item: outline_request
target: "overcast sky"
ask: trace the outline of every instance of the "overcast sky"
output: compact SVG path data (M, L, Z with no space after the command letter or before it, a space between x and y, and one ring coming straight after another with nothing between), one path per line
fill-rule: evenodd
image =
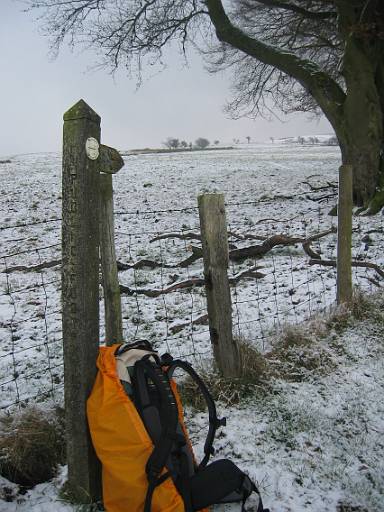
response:
M102 141L119 149L146 147L158 147L169 135L193 142L199 135L211 140L218 139L223 142L231 142L234 137L243 140L249 135L255 141L267 141L271 135L276 137L331 133L331 129L325 118L318 122L309 122L305 116L298 114L284 118L286 122L242 119L235 121L227 118L223 112L224 101L230 97L228 77L221 75L211 75L206 72L198 55L190 57L189 67L185 67L181 59L175 55L170 58L167 69L144 82L136 93L136 80L128 78L123 70L113 77L106 71L88 72L88 67L96 63L96 57L90 52L72 52L64 46L56 60L50 59L48 41L39 32L38 26L31 15L22 12L22 5L15 0L0 0L0 64L1 74L0 87L1 97L0 156L41 151L58 151L61 147L62 114L82 97L102 118Z

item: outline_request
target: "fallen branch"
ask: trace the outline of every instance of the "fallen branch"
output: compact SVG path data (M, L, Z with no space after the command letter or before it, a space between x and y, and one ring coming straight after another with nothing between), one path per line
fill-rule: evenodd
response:
M368 276L361 276L366 279L371 283L380 288L383 286L380 283L380 282L373 278Z
M141 295L145 295L151 298L155 298L159 296L171 293L175 291L189 289L195 287L200 287L205 285L205 279L197 277L178 282L177 282L165 288L161 289L130 288L124 285L120 285L120 292L125 295L132 296L136 294ZM256 271L261 267L254 266L237 274L229 279L229 285L236 285L241 279L248 278L255 278L257 279L265 277L265 274Z
M255 278L257 279L265 277L266 274L260 273L262 272L257 272L258 269L263 268L258 266L253 266L241 272L230 278L229 279L229 283L230 285L234 285L238 283L241 279L248 278Z
M327 182L327 185L325 185L317 187L309 182L307 181L303 181L302 184L305 184L309 186L312 192L313 191L317 191L326 190L330 188L337 189L338 187L338 185L330 182Z
M381 233L381 235L384 231L383 229L377 228L376 229L372 229L367 231L366 234L377 233Z
M259 219L256 223L256 224L260 224L264 222L268 222L283 223L287 223L292 221L298 217L300 216L298 215L295 216L289 219L279 219L269 218Z
M308 241L302 244L302 246L304 251L310 258L315 259L321 259L321 255L312 249L310 245L312 241Z
M196 240L201 241L201 235L196 233L191 232L183 234L175 232L177 233L167 233L156 237L151 239L150 243L161 240L166 239L174 238L184 240ZM228 237L232 236L233 237L239 240L244 240L248 238L254 239L258 239L262 240L266 237L260 237L256 235L248 234L240 234L230 231L228 233Z
M175 238L183 240L201 240L201 235L191 232L187 232L183 234L179 233L175 232L177 233L168 233L161 235L158 236L150 240L150 243L161 240L171 238Z
M332 227L331 229L311 236L306 238L300 237L290 237L282 234L278 235L274 235L266 240L262 244L255 246L251 246L229 251L229 258L233 261L237 261L252 257L259 257L263 256L277 246L287 246L294 245L298 243L302 243L304 250L308 249L310 243L336 231L336 228ZM304 248L305 243L306 249Z
M174 264L168 264L151 260L143 259L131 264L124 263L120 261L117 261L117 266L118 270L123 271L131 269L136 269L147 268L151 269L162 268L167 268L171 269L176 268L185 268L191 265L203 256L201 247L195 246L190 246L192 254L185 259L181 261Z
M132 296L136 294L139 295L145 295L152 298L171 293L175 291L185 289L192 288L196 286L203 286L206 281L202 278L193 278L173 284L172 285L162 289L154 289L134 288L130 288L124 285L120 285L120 292L125 295Z
M282 234L273 236L269 238L263 236L255 235L248 233L242 235L229 231L229 235L234 236L240 240L252 239L263 240L262 244L237 249L236 248L229 250L229 259L232 261L240 261L249 258L260 257L266 254L276 246L287 246L301 243L307 255L315 259L321 256L310 248L311 243L331 233L335 233L337 228L333 227L328 230L318 233L307 238L299 237L290 237ZM155 269L156 268L185 268L191 265L195 262L203 257L202 248L198 246L190 245L192 254L185 259L175 264L167 264L151 260L144 259L132 264L127 264L117 261L118 270L138 269L143 268Z
M147 268L151 269L160 268L174 268L178 266L177 264L175 265L167 264L150 260L144 259L136 262L132 264L128 264L118 261L117 262L117 266L118 270L123 271L131 269L136 269Z
M369 262L362 262L352 261L351 266L353 267L370 268L374 270L383 278L384 278L384 270L383 270L376 264ZM337 261L335 260L326 260L316 259L312 259L308 261L310 265L319 265L331 267L337 267Z
M255 235L250 233L246 233L242 234L231 231L229 231L228 234L229 237L232 237L237 239L240 240L254 239L263 241L267 239L268 237L260 235Z
M58 260L53 260L48 262L44 262L36 265L30 266L24 266L24 265L9 267L1 272L2 273L7 273L7 274L18 271L29 272L38 271L43 269L50 268L60 265L61 265L62 260L60 259Z
M307 198L312 201L319 202L321 202L337 196L337 192L333 192L335 193L324 195L325 196L316 197L312 197L308 195Z
M189 257L179 263L178 266L182 268L185 268L192 264L196 261L203 257L202 248L197 246L190 246L192 253Z
M191 325L206 325L208 322L208 318L209 320L208 314L205 314L191 321L179 324L176 324L172 326L170 326L169 330L174 334L178 333L186 327L190 326Z

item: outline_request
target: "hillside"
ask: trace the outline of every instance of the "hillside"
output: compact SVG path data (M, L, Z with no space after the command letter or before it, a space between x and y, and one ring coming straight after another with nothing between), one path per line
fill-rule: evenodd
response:
M318 318L333 309L335 298L335 268L321 264L336 259L336 219L328 214L337 200L337 171L340 159L338 147L269 143L225 151L205 151L189 153L133 155L125 159L126 165L114 179L116 247L122 296L124 339L149 339L160 353L167 351L192 363L196 368L213 366L204 288L196 284L202 281L197 194L220 191L225 194L230 250L268 247L261 255L230 261L233 333L250 344L264 362L256 368L257 386L216 386L216 380L207 372L229 424L225 433L219 434L217 456L230 456L258 482L271 512L307 511L312 512L378 512L383 510L382 454L383 412L380 399L383 385L383 368L381 298L367 306L364 299L354 319L339 315L323 322ZM35 403L42 417L63 406L63 372L61 306L61 155L57 154L14 155L0 170L2 176L0 275L0 406L5 422ZM353 268L353 281L361 297L382 292L384 257L382 214L372 217L353 217L353 259L362 266ZM58 498L58 489L65 478L65 467L58 478L23 494L3 478L0 482L0 511L64 512L75 509ZM188 409L188 422L200 455L205 424L200 412ZM100 301L100 341L105 340L103 306ZM282 330L284 343L277 341Z
M384 303L382 295L368 299L360 299L354 310L358 319L343 313L317 319L311 324L276 337L276 346L280 347L280 358L269 362L271 372L277 371L277 376L266 375L263 382L251 389L242 390L246 396L236 405L230 405L231 399L219 401L219 413L227 417L227 428L221 429L216 442L216 458L230 457L258 483L266 505L273 512L309 511L314 512L381 512L384 507L384 445L383 441L384 411L382 398L384 390L384 346L382 336L384 324ZM59 477L48 483L42 484L22 495L17 495L17 487L0 478L0 510L10 512L73 512L77 509L60 498L60 487L65 479L65 468L61 468ZM206 413L187 408L187 421L198 456L201 456L207 423ZM238 512L238 505L213 507L215 511Z

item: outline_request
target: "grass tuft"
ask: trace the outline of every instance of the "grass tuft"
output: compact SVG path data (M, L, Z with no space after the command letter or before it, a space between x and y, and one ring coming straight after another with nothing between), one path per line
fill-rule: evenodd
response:
M228 406L237 404L254 393L256 389L262 390L267 382L269 369L267 359L249 343L243 339L238 339L239 356L240 364L240 377L236 378L226 378L219 374L218 370L209 370L205 368L195 369L205 383L215 401L219 401ZM205 410L206 404L204 399L193 380L188 377L178 384L178 388L183 404L190 406L199 411Z
M353 300L348 307L343 305L334 308L328 314L317 317L298 325L287 324L275 335L272 350L264 355L259 352L248 342L242 338L237 340L238 344L241 373L240 378L230 379L223 378L217 371L205 369L197 369L215 400L219 400L228 406L233 405L250 396L256 389L267 391L270 387L270 380L277 378L292 382L300 382L330 373L337 367L339 357L345 354L345 348L338 341L338 335L358 321L369 320L384 326L384 299L376 295L368 296L355 289ZM178 386L183 402L198 410L202 410L206 407L204 400L191 379L187 378Z
M55 476L58 465L63 463L65 458L65 448L63 422L59 415L54 413L48 414L32 406L21 413L13 416L0 416L0 475L13 482L26 487L31 487L51 479Z

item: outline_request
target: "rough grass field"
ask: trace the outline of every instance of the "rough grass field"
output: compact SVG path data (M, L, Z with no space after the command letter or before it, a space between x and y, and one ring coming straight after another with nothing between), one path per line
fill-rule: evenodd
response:
M219 436L217 456L230 456L257 481L272 512L305 511L322 512L383 511L383 411L380 398L383 391L383 316L362 310L359 320L343 313L309 325L305 320L331 308L335 297L335 269L308 265L308 256L299 244L276 247L262 258L230 263L229 276L235 276L257 264L265 277L245 279L232 288L234 331L258 356L248 360L266 376L262 379L229 387L217 380L213 382L229 425ZM114 178L117 258L125 266L146 258L169 266L120 270L120 282L136 292L131 296L123 295L124 339L147 338L162 352L166 350L209 368L211 357L208 327L205 323L189 324L206 313L205 295L201 287L151 298L136 290L161 290L174 283L203 275L201 259L184 268L171 266L190 256L192 246L199 242L175 237L159 238L165 234L198 234L197 194L212 191L225 192L230 244L240 248L278 234L304 238L334 227L336 219L327 214L336 202L339 149L331 147L269 144L223 151L126 156L126 167ZM0 405L6 412L17 396L47 411L62 404L62 370L60 280L61 159L57 154L11 156L0 169L1 182L0 317ZM56 479L20 495L15 485L0 479L0 510L44 512L75 510L58 498L58 489L65 478L65 468L60 468ZM353 255L359 261L384 265L383 215L354 218ZM370 293L382 289L382 278L372 269L353 269L353 279L360 289ZM205 425L203 411L187 409L190 428L200 455ZM312 248L325 259L335 259L335 232L312 243ZM375 299L372 311L380 311L382 299ZM214 510L234 512L238 508L220 506ZM245 235L258 237L251 242Z

